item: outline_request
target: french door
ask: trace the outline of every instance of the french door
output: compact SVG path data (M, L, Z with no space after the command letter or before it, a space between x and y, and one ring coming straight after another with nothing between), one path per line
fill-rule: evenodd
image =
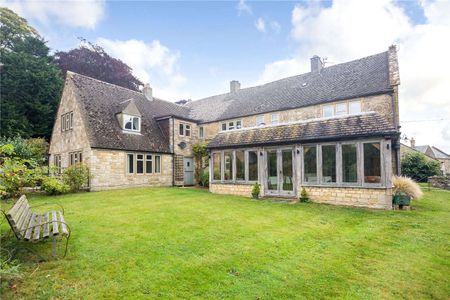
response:
M267 162L266 170L267 174L266 175L267 180L266 185L266 195L283 196L295 196L294 162L293 148L282 148L280 149L270 149L266 151L266 164Z

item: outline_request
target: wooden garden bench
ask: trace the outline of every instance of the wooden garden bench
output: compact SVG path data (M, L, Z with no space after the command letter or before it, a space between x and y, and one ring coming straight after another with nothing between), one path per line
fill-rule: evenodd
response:
M68 243L70 236L70 227L65 223L64 216L64 208L58 204L51 204L53 205L57 205L62 209L59 211L50 211L43 213L38 213L32 210L33 208L50 204L51 203L46 203L31 207L25 195L22 195L10 210L6 213L2 210L12 230L18 241L29 242L39 242L48 240L53 237L53 256L56 257L56 242L58 236L66 239L64 254L64 258L67 253Z

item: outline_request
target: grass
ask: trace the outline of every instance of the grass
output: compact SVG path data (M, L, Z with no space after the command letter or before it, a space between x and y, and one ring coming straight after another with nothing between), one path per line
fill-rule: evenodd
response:
M73 233L67 259L39 263L26 261L26 257L20 257L23 277L3 286L1 298L47 299L52 298L81 299L116 298L168 299L179 298L215 299L222 298L240 299L347 298L371 299L390 298L415 299L448 299L450 292L449 236L450 230L450 193L445 191L425 191L425 198L414 202L415 211L381 211L314 204L293 204L252 200L242 197L211 194L203 190L174 188L139 188L135 189L64 195L57 197L33 196L30 201L34 204L58 200L65 206L66 220L72 227ZM51 244L36 245L36 249L50 251Z

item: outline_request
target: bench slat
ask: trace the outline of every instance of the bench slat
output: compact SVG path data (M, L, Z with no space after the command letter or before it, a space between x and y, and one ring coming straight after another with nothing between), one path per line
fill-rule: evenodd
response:
M56 211L52 211L52 223L53 235L58 235L59 233L57 218L57 216Z
M49 219L49 212L46 212L44 216L44 223L47 223L43 225L43 238L47 238L49 237L50 223L47 222L51 221Z
M18 208L16 213L15 213L14 217L10 216L9 217L10 221L15 225L17 226L19 223L22 217L24 212L25 212L27 205L28 207L28 202L24 200L23 200Z
M43 215L39 215L38 217L35 225L38 225L38 227L35 227L34 231L33 240L37 241L38 240L40 239L41 226L43 218Z
M61 211L59 211L60 221L62 222L61 225L61 230L63 235L67 236L69 232L68 231L67 227L65 223L64 217Z
M15 221L16 221L19 216L17 215L23 203L26 199L25 195L22 195L16 202L13 207L9 210L7 214L9 218Z
M24 230L26 229L32 214L31 210L27 209L25 213L25 210L23 214L24 217L22 217L17 225L18 234L23 238L25 234Z
M24 229L28 228L25 233L25 235L24 239L26 240L30 240L32 235L33 229L34 224L35 226L36 213L33 212L29 222L28 224Z

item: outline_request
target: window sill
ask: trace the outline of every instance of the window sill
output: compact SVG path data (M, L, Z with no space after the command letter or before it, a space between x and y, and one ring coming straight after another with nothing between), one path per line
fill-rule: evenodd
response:
M236 181L222 181L214 180L216 181L211 181L211 184L217 184L234 185L252 185L257 181L253 182Z

